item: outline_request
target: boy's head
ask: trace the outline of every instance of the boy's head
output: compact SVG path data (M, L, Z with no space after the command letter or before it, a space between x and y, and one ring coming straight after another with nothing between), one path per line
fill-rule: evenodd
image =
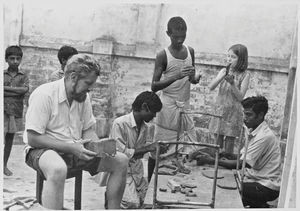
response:
M241 103L244 109L244 121L245 125L249 128L256 128L260 123L264 121L264 118L268 110L268 101L265 97L261 96L252 96L254 97L249 97L243 100Z
M66 64L68 59L72 56L79 53L78 52L74 47L73 47L65 45L66 46L62 46L59 50L57 56L59 61L62 66L62 69L64 69L64 67Z
M186 23L183 18L182 18L178 16L174 17L172 17L168 22L167 26L167 30L170 34L171 33L175 30L178 31L185 31L185 32L187 31L187 27Z
M156 113L160 111L162 107L162 103L160 99L154 92L146 91L141 93L135 98L135 99L132 105L132 110L135 112L140 112L141 116L142 116L144 121L147 122L151 121L156 115Z
M176 16L178 17L173 17L168 21L167 28L167 35L170 37L172 46L176 48L177 48L181 47L184 41L185 41L187 28L186 24L183 18Z
M19 46L13 45L15 46L11 46L7 47L6 51L5 52L5 59L8 64L10 68L16 68L20 65L22 58L23 54L22 50Z

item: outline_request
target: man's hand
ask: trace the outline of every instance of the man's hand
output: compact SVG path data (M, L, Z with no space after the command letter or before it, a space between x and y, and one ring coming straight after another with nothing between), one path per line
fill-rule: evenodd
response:
M163 143L161 144L160 145L160 154L162 154L166 153L168 149L168 145ZM153 150L151 151L156 151L156 143L155 142L150 145L154 145L151 147L155 147L151 149Z
M156 142L154 142L146 146L146 151L149 152L156 151Z
M89 141L91 142L87 141L84 143L84 147L89 150L95 152L97 157L114 157L116 154L116 141L115 139L107 138L102 138L104 139Z
M201 165L206 164L214 164L215 160L214 158L209 155L205 154L205 156L203 153L202 155L196 156L197 163L201 163Z
M189 76L189 81L193 84L198 84L200 80L200 78L203 76L199 73L201 72L196 72L195 75Z
M160 154L163 154L167 152L169 147L167 144L162 144L160 147Z
M199 83L200 79L202 76L199 72L195 74L195 82L198 83Z
M84 146L84 144L89 142L92 140L88 139L85 139L87 140L82 140L79 142L72 144L72 154L73 154L80 159L85 160L90 160L94 158L94 157L98 154L94 152L86 149Z
M179 80L187 76L194 76L195 74L195 68L192 66L187 66L183 67L178 73L177 76L177 80Z

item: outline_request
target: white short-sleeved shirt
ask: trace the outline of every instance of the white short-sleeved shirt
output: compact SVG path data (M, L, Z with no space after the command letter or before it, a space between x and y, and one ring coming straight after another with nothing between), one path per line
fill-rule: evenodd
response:
M25 150L27 154L29 147L27 137L27 130L33 130L40 134L45 134L57 140L71 143L82 138L82 131L87 129L94 125L96 121L92 113L92 108L89 96L88 94L85 101L80 103L74 100L70 106L68 102L64 82L64 78L50 83L44 84L35 89L30 96L29 101L29 106L26 115L25 130L23 139L26 145Z
M143 123L139 132L134 117L134 116L132 112L128 114L120 117L114 120L110 134L110 138L116 139L117 143L117 150L127 155L129 157L127 158L132 158L134 154L136 148L138 148L145 145L153 142L153 134L150 133L154 131L155 130L151 130L150 124L148 125L147 123Z
M244 182L257 182L271 189L276 190L280 190L281 172L281 153L279 141L276 137L272 131L268 126L266 122L262 122L255 130L250 133L250 137L246 157L246 162L253 168L246 168L245 177L246 175ZM241 159L243 159L245 152L245 147L241 151Z

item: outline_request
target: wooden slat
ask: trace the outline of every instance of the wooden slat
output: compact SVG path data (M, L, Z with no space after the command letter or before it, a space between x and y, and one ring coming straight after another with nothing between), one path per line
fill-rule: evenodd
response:
M293 87L294 91L292 97L291 102L285 102L290 103L291 107L291 111L287 137L287 141L284 159L284 163L281 181L281 186L279 198L278 203L278 208L288 208L296 203L293 192L296 192L296 187L292 184L296 181L296 176L293 176L296 168L296 145L295 141L296 137L296 126L299 131L299 126L297 126L297 84L297 80L299 80L299 73L297 73L297 67L295 70L295 76L296 80ZM297 57L297 50L298 52L297 45L296 39L297 41L297 29L296 31L293 44L294 45L292 54L291 58L294 61L291 61L291 65L295 65L295 57Z

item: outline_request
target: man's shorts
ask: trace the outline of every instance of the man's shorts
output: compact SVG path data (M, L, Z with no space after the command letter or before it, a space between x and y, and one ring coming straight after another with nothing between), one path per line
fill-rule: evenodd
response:
M93 159L88 161L82 160L71 154L66 154L58 153L66 163L68 171L71 170L84 170L89 172L91 176L92 176L98 173L99 171L100 162L101 158L97 157L93 158ZM39 165L39 160L42 154L48 150L53 150L51 149L38 149L30 148L26 156L26 160L25 160L28 166L29 166L38 172L39 172L39 174L44 176L45 179L45 177Z
M4 121L4 133L16 133L16 132L24 130L23 121L23 119L21 118L15 118L14 116L10 116L5 113L4 112L4 117L3 115Z

